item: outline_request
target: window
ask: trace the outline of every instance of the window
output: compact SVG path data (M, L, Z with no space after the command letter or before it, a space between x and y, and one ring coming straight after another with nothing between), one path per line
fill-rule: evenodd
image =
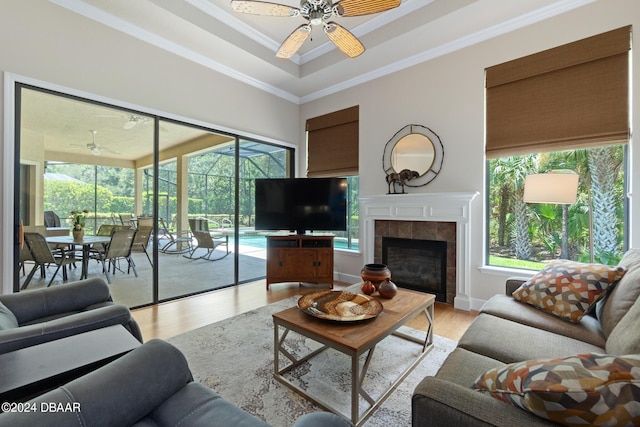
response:
M359 176L347 176L347 230L345 231L337 231L334 243L335 247L339 249L358 250L359 246Z
M624 163L626 150L623 144L584 149L498 158L488 161L489 189L488 211L489 215L488 238L489 246L488 265L540 270L544 261L562 257L563 225L567 228L566 240L568 251L566 258L579 261L614 264L618 262L625 248L624 233L626 220ZM580 175L576 203L568 205L528 203L523 202L524 179L526 175L569 170ZM566 208L566 217L562 216Z
M488 161L488 191L487 264L521 268L540 269L544 260L561 257L575 260L616 264L626 246L625 233L626 216L624 164L627 144L630 136L629 99L629 78L631 27L627 26L491 67L486 69L486 154ZM524 198L525 180L528 175L551 172L576 173L579 177L575 204L526 203ZM545 187L542 192L545 197L532 199L543 202L548 195Z
M307 177L337 177L346 176L348 188L347 199L347 230L343 232L336 232L335 247L341 249L358 250L359 246L359 204L358 200L359 192L359 179L357 175L359 166L358 160L359 146L359 105L309 119L306 121L308 162Z

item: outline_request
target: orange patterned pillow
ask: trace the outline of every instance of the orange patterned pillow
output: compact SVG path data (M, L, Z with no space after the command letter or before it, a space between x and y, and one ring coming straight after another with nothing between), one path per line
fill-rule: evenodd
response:
M607 289L619 281L625 274L626 268L618 266L609 266L602 264L590 264L564 260L555 260L549 262L547 266L522 285L512 294L515 299L527 303L571 322L578 322L598 300L605 296Z
M472 388L549 420L567 426L635 426L640 424L640 355L615 356L602 354L584 354L568 357L552 359L535 359L511 364L490 370L478 378Z

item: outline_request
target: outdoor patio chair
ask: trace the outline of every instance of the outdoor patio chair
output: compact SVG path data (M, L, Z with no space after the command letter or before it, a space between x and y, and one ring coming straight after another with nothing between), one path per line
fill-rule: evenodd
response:
M117 260L124 259L128 262L127 275L133 269L135 277L138 277L134 262L131 256L131 250L137 231L132 229L116 230L112 233L110 241L105 251L91 249L90 256L102 263L103 269L109 284L111 284L111 278L109 272L113 267L113 275L117 269L124 273L124 271L117 266ZM109 263L107 268L107 260Z
M214 261L219 260L225 257L229 254L228 236L222 233L210 232L208 220L204 218L199 218L195 219L189 219L189 223L191 231L197 242L197 245L192 247L188 255L183 255L187 258L194 259L204 259L210 261ZM213 255L216 248L222 245L226 246L226 252L224 255L217 258L212 258ZM206 249L207 252L201 256L194 256L197 249Z
M61 222L59 216L53 211L45 211L44 214L44 223L46 227L59 227L61 226Z
M116 224L101 224L98 229L96 233L97 236L111 236L115 230L126 230L130 228L127 226ZM105 252L108 246L107 244L99 244L99 246L92 245L91 251L100 251Z
M51 249L44 236L38 233L30 232L24 234L25 243L31 254L34 265L21 288L22 290L26 289L35 273L39 269L52 264L57 266L47 286L49 287L60 270L62 269L63 281L68 281L66 265L76 262L74 251L67 251L63 248Z
M96 233L96 235L103 236L111 236L111 234L115 231L122 230L126 230L130 228L129 226L116 224L102 224Z
M112 233L116 225L112 224L101 224L98 229L96 233L96 235L101 236L111 236Z
M171 234L170 228L166 223L164 219L165 218L160 217L158 220L158 238L159 240L164 239L170 239L171 237L172 232Z
M140 218L138 222L137 233L136 233L132 248L132 251L139 251L144 252L146 256L150 263L151 267L153 267L153 263L151 259L147 250L150 238L153 232L153 218Z
M120 214L119 216L121 225L128 226L132 225L131 224L131 221L133 217L132 215L128 214Z
M160 248L160 252L170 254L176 254L190 252L192 248L192 236L189 230L185 230L173 232L166 224L165 220L163 218L159 218L158 235L160 239L166 239L170 240Z
M24 240L24 232L33 232L38 233L42 235L46 235L46 226L42 225L37 226L24 226L21 237L22 244L20 248L19 257L19 268L22 272L23 277L26 274L25 262L33 262L33 258L30 251L28 246ZM44 270L45 266L41 266L41 277L44 277L45 273ZM49 245L50 247L55 248L55 245Z
M19 256L19 268L22 272L23 277L26 273L25 266L26 262L33 262L33 258L29 249L26 243L24 243L20 249Z

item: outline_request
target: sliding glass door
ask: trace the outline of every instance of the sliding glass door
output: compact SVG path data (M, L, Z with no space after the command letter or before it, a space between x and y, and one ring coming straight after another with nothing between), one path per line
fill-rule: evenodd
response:
M238 255L239 274L238 281L242 283L254 280L258 277L264 277L266 270L266 242L265 233L255 229L254 225L255 215L255 178L280 178L293 176L293 167L291 155L291 151L282 147L249 140L241 139L238 145L237 154L238 164L238 194L237 237L234 241Z
M217 289L264 278L266 269L264 237L253 228L254 210L254 178L259 177L274 177L289 176L292 170L290 149L255 141L241 140L232 135L219 133L193 126L160 120L160 151L158 208L167 231L159 235L159 299L169 299L184 295ZM177 127L185 137L179 147L168 149L162 135Z
M16 223L21 220L27 233L33 232L45 235L49 240L60 241L56 236L70 236L69 212L86 210L85 235L111 235L113 230L128 229L137 230L130 257L117 257L103 268L99 254L104 255L108 245L84 245L80 242L50 243L52 251L64 250L76 257L78 261L67 268L68 282L87 277L108 277L114 301L134 307L261 279L265 276L265 244L263 235L254 228L253 188L255 178L293 176L293 149L277 145L255 141L207 128L32 87L18 85L16 89L16 113L19 125L16 131L16 176L19 189L15 197ZM20 250L16 241L14 290L28 290L46 286L54 269L41 268L26 284L30 271L38 264L31 255L28 246ZM63 274L53 277L53 285L64 284Z
M159 298L163 300L235 285L234 257L230 243L233 237L233 223L235 184L233 178L235 170L233 156L229 156L235 144L235 137L192 125L160 120L160 140L161 154L158 177L162 179L162 190L159 194L159 212L167 231L160 236L159 268ZM172 144L169 138L176 140L175 135L180 135L180 145Z

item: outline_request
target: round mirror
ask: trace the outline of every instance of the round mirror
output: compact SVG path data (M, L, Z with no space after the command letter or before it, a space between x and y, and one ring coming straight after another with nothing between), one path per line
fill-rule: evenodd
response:
M426 135L416 133L407 135L401 138L392 149L392 154L391 162L394 170L398 172L407 169L418 172L419 175L423 175L430 169L433 164L435 153L434 146L431 140Z
M439 137L430 129L424 126L411 124L406 126L399 131L387 142L383 155L383 167L389 187L389 193L404 192L404 186L416 187L425 185L435 179L441 168L444 154L443 146Z

